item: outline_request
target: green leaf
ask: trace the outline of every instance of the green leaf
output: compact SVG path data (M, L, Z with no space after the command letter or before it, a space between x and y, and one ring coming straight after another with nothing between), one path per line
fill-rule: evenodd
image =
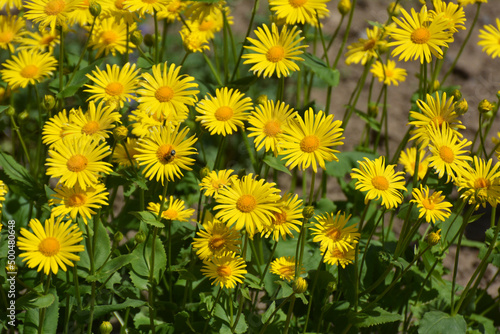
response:
M94 320L102 316L108 315L113 312L123 310L129 308L138 308L146 305L147 303L144 301L133 299L127 298L124 303L117 304L105 305L101 305L95 306L94 311ZM90 310L83 310L77 314L78 321L84 321L89 319L90 314Z
M263 160L267 165L276 170L284 172L289 175L291 176L291 173L281 160L278 158L273 156L267 155Z
M13 180L23 191L30 199L37 199L41 193L45 193L40 188L34 178L30 174L26 168L20 164L11 156L0 151L0 165L9 178Z
M313 72L321 79L325 82L330 86L335 87L339 84L340 75L338 70L329 68L322 60L315 56L309 53L303 54L304 58L303 64Z
M338 162L331 161L326 163L326 173L331 176L342 178L347 174L351 172L352 168L359 166L358 161L364 161L365 156L366 157L372 160L379 156L372 153L354 151L347 152L342 152L335 154L339 160Z
M268 322L269 319L272 314L275 310L276 307L275 302L274 300L272 303L262 315L262 323L264 323Z
M371 310L367 310L361 313L354 312L350 312L348 316L349 320L349 323L353 323L356 327L369 327L403 320L401 315L397 313L388 312L380 307L377 307Z
M121 255L117 257L112 259L105 264L102 269L97 272L93 277L96 280L101 281L101 282L105 280L114 273L126 265L137 259L137 256L133 254L127 254L125 255ZM92 276L87 277L87 281L91 281L89 278Z
M102 266L108 257L111 251L111 245L109 237L107 232L105 228L102 223L99 223L97 231L92 232L96 234L96 243L94 243L98 246L94 251L94 263L96 270ZM86 243L83 243L85 247L84 253L83 251L80 256L80 260L78 263L78 267L83 267L90 271L90 265L89 250ZM81 230L85 230L83 227ZM80 275L84 275L81 272ZM87 275L82 276L86 277Z
M248 331L248 325L245 318L245 315L242 313L236 326L234 330L234 332L238 334L243 333L247 333Z
M148 289L151 254L153 248L152 243L152 238L148 238L147 242L141 244L132 252L138 259L132 262L130 274L131 279L134 285L137 289L144 290ZM166 268L166 262L167 262L165 250L159 237L157 236L154 249L155 253L155 259L153 272L154 278L158 283L162 271Z
M59 301L57 297L57 292L55 288L51 288L47 296L51 294L53 301L46 311L44 320L43 324L43 328L41 332L45 334L57 333L57 329L59 312ZM26 314L24 320L24 324L23 333L28 334L37 334L39 325L39 308L31 308L26 311Z
M3 105L1 106L0 107L0 114L4 111L8 109L10 106L11 105Z
M66 83L65 88L57 94L57 98L63 98L67 97L72 96L89 80L87 74L94 70L103 62L104 58L102 58L95 61L91 64L77 71L74 75L74 77L72 73L69 77L73 76L70 82Z
M281 286L281 288L277 297L278 299L283 298L289 297L293 292L293 290L290 286L289 284L284 281L277 281L275 282Z
M39 295L34 292L30 292L16 300L16 309L27 310L33 308L44 308L48 307L53 304L55 300L55 296L51 293L44 295Z
M418 333L421 334L431 334L452 333L457 334L466 333L467 326L466 322L462 316L458 314L454 316L448 314L440 311L432 311L424 314L419 326Z
M157 216L152 213L148 211L139 211L135 212L129 212L141 221L145 222L146 224L161 228L165 228L165 225L157 220Z
M404 203L401 207L397 215L397 217L403 220L405 220L408 214L408 211L411 205L411 211L409 214L409 222L415 222L418 220L419 214L419 210L417 205L416 204L408 203Z

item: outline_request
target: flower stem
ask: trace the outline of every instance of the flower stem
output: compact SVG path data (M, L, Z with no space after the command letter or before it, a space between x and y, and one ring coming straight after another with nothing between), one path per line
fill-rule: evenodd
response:
M354 9L356 5L357 0L353 0L352 7L351 11L350 12L348 21L345 33L342 42L341 46L338 51L335 61L332 68L336 70L338 62L342 54L349 35L350 29L353 19Z

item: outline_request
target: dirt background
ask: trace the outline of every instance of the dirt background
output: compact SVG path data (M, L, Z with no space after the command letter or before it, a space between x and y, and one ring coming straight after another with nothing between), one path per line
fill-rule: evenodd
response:
M459 59L455 70L446 81L445 85L459 85L464 98L468 101L470 111L461 117L461 121L467 128L464 134L471 141L478 129L478 115L477 106L482 99L496 101L496 94L500 89L500 58L492 59L477 46L479 31L486 24L495 24L495 19L500 17L500 0L490 0L488 4L483 4L479 18L466 48ZM420 65L418 61L398 62L398 66L406 69L408 73L406 81L398 87L391 86L388 93L388 131L390 153L393 154L407 130L406 126L411 105L411 96L418 88L418 75ZM358 0L356 6L351 29L346 46L366 36L366 28L371 27L368 21L386 22L388 15L386 9L391 0ZM340 85L333 90L330 113L335 114L335 119L342 119L345 111L344 105L348 103L349 98L363 70L362 65L345 66L343 55L338 66L340 73ZM462 247L459 258L459 271L457 275L458 284L465 286L480 261L477 248ZM465 8L467 20L465 24L467 28L456 33L447 53L442 73L448 69L458 53L472 23L476 10L476 5L470 5ZM345 130L346 139L342 151L352 150L359 142L365 123L354 114ZM235 31L244 35L253 1L237 1L235 6L231 5L235 19ZM489 226L489 217L487 212L482 220L469 225L466 236L473 240L484 241L484 232ZM335 30L341 18L337 10L338 1L331 1L328 5L331 16L323 20L325 35L330 36ZM314 88L311 97L319 107L326 105L326 89ZM347 17L329 53L330 59L334 59L341 44L341 40L345 32ZM366 110L370 75L358 103L358 109ZM329 186L328 197L333 200L345 199L336 185ZM451 247L450 252L445 260L445 266L452 270L457 247ZM497 134L500 128L497 120L486 139L489 150L493 147L491 137ZM482 286L493 277L497 269L490 265L483 279ZM405 9L420 8L420 1L400 1ZM488 293L497 297L500 284L500 278L488 288ZM261 1L259 14L263 16L269 15L268 1ZM382 86L376 81L373 92L376 97ZM289 97L294 96L294 92L287 91ZM428 7L432 8L431 2L427 1ZM444 278L451 279L451 273ZM321 44L317 47L321 51Z

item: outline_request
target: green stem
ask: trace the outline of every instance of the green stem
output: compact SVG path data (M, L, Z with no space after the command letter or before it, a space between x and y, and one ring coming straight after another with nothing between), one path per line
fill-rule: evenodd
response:
M284 329L283 334L287 334L289 329L290 322L293 314L293 310L296 298L294 293L292 296L286 320Z
M16 123L15 120L14 115L11 115L10 118L12 125L12 130L14 130L18 136L19 139L28 163L29 164L31 164L30 159L30 157L23 138L20 131L19 127Z
M357 0L353 0L352 7L352 8L349 14L349 17L346 29L343 40L341 46L338 51L334 64L332 68L335 69L337 68L338 62L343 52L345 45L347 41L351 26L353 19L354 9L356 5Z
M159 33L157 15L157 10L154 10L154 16L153 14L154 22L155 37L154 42L155 54L154 58L156 65L159 61L159 45L158 41Z
M72 74L70 78L67 82L65 88L69 86L71 83L77 72L85 54L87 50L89 42L90 42L97 18L97 16L93 18L93 21L86 41L82 52ZM62 35L62 31L61 34L61 44L63 44Z
M202 53L204 58L206 62L210 69L210 70L214 76L219 86L222 87L223 85L223 84L220 78L218 73L214 68L212 63L205 53L203 51Z
M42 334L43 333L43 329L46 311L48 309L45 307L39 309L39 317L38 334ZM44 295L47 295L49 291L51 280L51 273L49 273L44 291Z
M263 334L265 333L267 328L275 315L292 297L295 298L295 296L296 295L292 294L283 300L283 301L273 312L268 319L264 324L259 333L259 334Z
M312 287L311 288L311 292L309 300L307 314L306 314L304 327L303 334L305 334L307 330L307 327L310 316L310 314L312 307L313 298L319 275L320 269L323 263L325 255L327 251L328 250L325 250L319 262L315 275Z

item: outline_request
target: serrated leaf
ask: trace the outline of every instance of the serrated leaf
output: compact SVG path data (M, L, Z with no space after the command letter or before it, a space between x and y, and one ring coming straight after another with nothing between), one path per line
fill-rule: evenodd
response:
M291 176L291 172L288 169L280 159L276 157L267 155L263 160L267 165L276 170L284 172L289 175Z
M284 281L276 281L277 284L281 286L281 288L278 294L277 298L279 299L289 297L292 293L293 295L293 289Z
M267 309L262 315L262 323L264 323L268 322L269 318L273 313L274 312L276 307L275 305L275 301L273 301L269 307Z
M246 298L246 299L251 301L252 300L250 296L249 291L247 287L243 287L245 288L241 288L240 290L242 297Z
M245 315L242 313L236 326L234 329L234 332L238 334L245 333L247 333L248 327L248 325L245 318Z
M102 266L108 257L111 251L111 245L109 237L105 227L100 223L97 230L92 233L97 233L96 236L97 239L95 244L99 246L94 251L94 263L96 270ZM80 260L78 263L78 267L82 267L90 270L90 265L89 250L84 242L85 248L84 252L80 253ZM82 277L86 277L86 275Z
M48 307L53 304L55 300L55 296L53 294L39 295L33 292L30 292L16 300L16 309L27 310L33 308L44 308Z
M320 78L330 86L335 87L339 84L340 74L338 70L329 68L322 60L315 56L309 53L304 53L303 56L304 61L303 64L313 72L314 72L316 76Z
M389 312L385 310L380 307L376 307L376 308L359 313L355 312L350 312L348 316L349 322L354 324L355 326L363 328L364 327L369 327L403 320L401 315L396 313Z
M121 255L108 261L95 275L96 280L103 281L120 269L124 266L130 263L135 260L137 260L137 256L134 254L124 254L126 255Z
M421 334L433 334L450 333L457 334L466 333L467 327L466 322L462 316L458 314L453 316L449 314L439 311L432 311L424 314L419 326L418 333Z
M134 212L129 212L141 221L149 225L155 226L160 228L164 228L165 226L163 223L159 222L154 214L148 211L138 211Z
M148 238L147 242L141 244L132 252L138 259L132 262L130 274L132 282L137 289L144 290L148 289L149 277L149 272L151 265L152 238ZM166 263L167 261L164 247L159 237L157 236L154 249L155 253L155 259L153 273L154 279L158 282L162 272L166 267Z
M10 179L12 179L16 184L20 186L23 191L28 197L32 199L36 199L39 195L38 194L44 190L40 191L39 190L38 184L25 167L20 164L11 156L0 151L0 166Z
M57 292L55 288L51 288L48 295L50 295L53 297L53 301L46 311L43 326L42 333L53 334L57 333L57 329L59 314L59 301L57 297ZM24 322L23 333L28 334L35 334L39 333L39 308L31 308L26 311Z

